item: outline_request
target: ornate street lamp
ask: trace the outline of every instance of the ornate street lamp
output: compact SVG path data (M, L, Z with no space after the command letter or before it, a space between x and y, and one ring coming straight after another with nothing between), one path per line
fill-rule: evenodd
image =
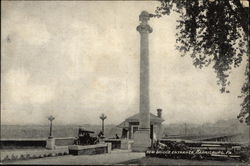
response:
M102 113L100 117L99 117L102 121L102 130L104 136L104 120L108 117L106 115Z
M52 133L52 121L56 118L54 117L52 115L48 117L48 119L50 122L50 131L49 138L53 138Z

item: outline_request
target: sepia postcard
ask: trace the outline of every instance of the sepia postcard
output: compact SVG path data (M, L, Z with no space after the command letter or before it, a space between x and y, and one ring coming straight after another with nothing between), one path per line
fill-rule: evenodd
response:
M247 165L250 161L249 74L249 0L189 0L131 1L113 0L23 1L16 1L1 1L1 146L0 150L1 164L12 165L24 165L28 164L41 165L206 165Z

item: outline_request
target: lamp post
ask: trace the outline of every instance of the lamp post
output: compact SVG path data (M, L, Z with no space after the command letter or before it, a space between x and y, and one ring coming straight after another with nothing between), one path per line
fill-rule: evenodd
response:
M102 130L104 136L104 120L108 117L106 115L102 113L100 117L99 117L102 121Z
M50 122L50 131L49 138L53 138L52 133L52 121L56 118L54 117L52 115L48 117L48 119Z

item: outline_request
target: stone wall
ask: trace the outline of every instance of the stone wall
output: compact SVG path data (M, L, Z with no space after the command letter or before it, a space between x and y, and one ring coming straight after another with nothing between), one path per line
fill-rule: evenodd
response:
M107 143L111 143L111 149L121 149L121 139L105 139L104 142Z
M44 148L46 145L46 139L35 139L37 140L33 139L7 139L3 140L0 140L0 145L1 145L0 149L34 149L35 147L35 149L39 148L37 149Z
M46 138L36 139L26 138L28 139L1 139L0 142L0 149L41 149L46 147ZM73 137L64 137L62 138L55 138L55 145L58 146L64 146L73 145L74 141L77 138Z
M111 151L111 143L98 143L100 144L90 145L81 146L83 145L71 145L67 148L69 148L69 154L74 155L92 155L99 154L110 153Z
M73 145L75 140L77 139L74 137L66 137L64 138L55 138L55 145L58 146L64 146Z

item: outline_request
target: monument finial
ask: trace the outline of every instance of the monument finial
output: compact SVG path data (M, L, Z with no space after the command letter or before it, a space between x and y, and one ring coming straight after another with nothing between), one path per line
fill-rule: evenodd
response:
M147 22L150 18L152 16L146 11L142 11L140 15L139 16L139 21L143 22Z
M140 15L139 16L139 21L141 21L140 25L138 26L137 27L137 31L139 31L141 33L151 33L153 29L148 25L148 21L150 18L151 16L152 18L152 14L150 14L146 11L142 11Z

